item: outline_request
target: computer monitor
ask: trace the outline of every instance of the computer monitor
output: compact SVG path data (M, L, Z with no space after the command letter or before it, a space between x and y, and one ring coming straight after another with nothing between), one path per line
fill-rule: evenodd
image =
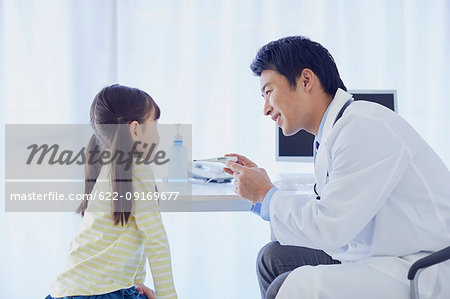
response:
M302 130L293 135L288 137L283 135L282 130L276 126L276 161L305 162L313 162L313 147L314 135ZM349 91L355 100L365 100L381 104L397 113L397 97L396 90L356 90L354 91Z

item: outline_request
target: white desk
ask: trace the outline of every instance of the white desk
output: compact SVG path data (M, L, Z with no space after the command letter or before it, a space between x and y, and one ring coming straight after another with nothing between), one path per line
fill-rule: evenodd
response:
M192 195L179 195L176 200L172 200L168 201L160 200L159 204L162 211L165 212L205 212L242 211L248 212L251 208L251 203L234 192L234 183L210 183L206 184L199 182L194 182L192 185ZM305 185L297 186L296 190L291 192L304 195L312 193L312 184L303 184Z
M165 212L195 212L218 211L250 211L251 207L250 202L242 198L234 192L234 182L226 183L210 183L206 184L199 182L194 182L192 185L192 195L179 195L176 200L170 200L168 201L160 200L159 204L162 211Z

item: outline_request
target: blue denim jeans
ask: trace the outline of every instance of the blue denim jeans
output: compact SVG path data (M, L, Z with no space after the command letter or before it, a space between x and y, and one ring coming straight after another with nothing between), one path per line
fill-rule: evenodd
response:
M307 265L315 266L317 265L336 264L340 264L340 261L334 260L323 251L304 247L292 246L286 246L282 245L278 242L270 242L263 247L260 251L257 258L257 275L260 287L262 299L274 299L284 281L291 271L299 267Z
M138 291L135 288L135 286L130 287L132 288L118 290L113 292L108 293L99 295L83 296L69 296L61 298L57 298L60 299L148 299L144 294L140 295ZM44 299L57 299L52 297L49 295Z

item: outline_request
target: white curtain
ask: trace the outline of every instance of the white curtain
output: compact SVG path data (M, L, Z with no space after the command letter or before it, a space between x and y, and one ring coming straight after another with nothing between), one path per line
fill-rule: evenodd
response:
M450 166L450 119L450 98L446 89L450 84L450 1L427 1L275 1L209 0L195 1L61 1L57 0L25 1L4 0L0 2L0 96L3 108L1 112L2 123L87 123L90 102L102 87L116 82L141 88L148 92L162 108L161 123L193 123L193 158L211 157L230 152L238 152L247 155L271 173L280 172L311 171L311 164L294 164L275 162L275 124L262 114L263 103L259 90L259 79L253 76L248 66L261 45L287 35L305 35L325 46L335 58L343 80L348 89L397 89L399 113L430 143L446 164ZM254 261L259 248L269 240L267 224L249 213L165 213L163 217L171 241L176 286L181 298L256 298L259 292L254 267ZM69 242L77 229L80 219L71 213L5 213L3 207L0 212L1 256L0 289L2 298L45 298L52 280L64 266ZM1 149L4 154L4 136L2 132Z

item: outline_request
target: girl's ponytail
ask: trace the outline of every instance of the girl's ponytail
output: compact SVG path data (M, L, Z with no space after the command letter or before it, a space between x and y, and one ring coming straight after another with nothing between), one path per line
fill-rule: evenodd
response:
M113 214L114 224L118 224L119 222L122 224L127 223L132 209L132 200L130 200L130 194L132 194L132 164L130 168L123 163L119 164L118 159L115 159L111 166L111 178L112 188L117 194L118 200L113 201ZM133 143L128 127L128 121L122 117L118 117L115 136L111 148L112 153L118 152L124 154L124 156L135 155L132 151Z
M84 216L84 213L87 208L88 204L88 198L92 191L100 172L101 168L101 164L97 162L98 163L88 163L97 160L95 154L99 152L99 144L97 138L95 134L93 134L90 139L87 146L85 153L86 158L85 171L85 176L84 193L85 195L81 203L75 212Z

